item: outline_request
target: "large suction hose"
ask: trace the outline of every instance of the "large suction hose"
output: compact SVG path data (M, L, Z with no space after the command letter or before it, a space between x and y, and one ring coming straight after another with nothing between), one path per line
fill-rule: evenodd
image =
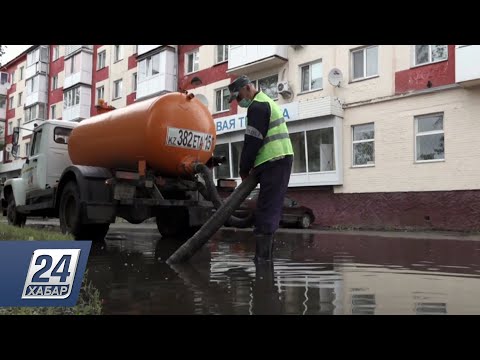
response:
M202 188L203 184L199 186L199 191L203 197L212 202L214 206L217 210L223 205L223 201L218 192L214 184L213 175L211 170L205 165L201 163L194 164L194 173L201 173L204 177L205 183L205 187ZM253 212L251 212L244 218L239 218L232 215L226 222L226 224L237 228L245 228L251 226L253 222Z
M237 187L231 195L217 210L201 228L189 239L173 254L166 260L167 264L174 264L186 261L192 257L215 233L222 226L223 226L233 213L258 184L257 176L253 173L252 173ZM205 179L207 184L211 181Z

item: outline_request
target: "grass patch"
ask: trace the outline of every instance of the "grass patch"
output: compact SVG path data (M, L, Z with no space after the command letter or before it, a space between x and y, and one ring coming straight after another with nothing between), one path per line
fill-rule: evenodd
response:
M86 271L84 276L77 303L75 307L0 307L0 315L99 315L102 311L102 303L99 291L93 285L88 279L88 271ZM42 230L34 229L26 227L22 228L11 226L4 223L0 223L0 240L48 240L52 241L65 240L74 240L72 236L63 234L57 231Z
M26 227L21 228L9 225L4 223L0 223L0 240L74 240L72 236L68 235L65 235L58 231L40 230L32 228Z

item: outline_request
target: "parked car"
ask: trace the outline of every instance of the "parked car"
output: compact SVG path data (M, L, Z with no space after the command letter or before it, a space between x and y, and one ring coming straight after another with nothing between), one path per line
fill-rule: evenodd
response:
M308 229L315 220L314 212L308 207L300 205L295 200L288 196L286 196L284 200L283 211L280 225L287 227L296 227ZM234 215L238 217L245 217L252 213L256 208L256 204L258 197L259 189L254 189L250 195L245 200L235 212Z

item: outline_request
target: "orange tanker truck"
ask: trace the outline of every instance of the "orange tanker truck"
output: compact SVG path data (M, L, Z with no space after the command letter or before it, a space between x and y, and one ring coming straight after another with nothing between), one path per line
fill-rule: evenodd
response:
M2 204L10 224L23 227L28 216L59 217L62 232L72 234L76 239L97 240L104 238L110 226L118 216L136 224L155 217L160 234L170 236L192 234L204 224L221 204L209 170L221 160L213 157L216 138L216 132L213 119L207 108L191 94L178 92L164 95L130 105L124 108L109 110L78 123L58 120L47 120L34 128L31 151L21 171L21 177L7 180L2 193ZM18 127L14 132L14 146L18 140Z

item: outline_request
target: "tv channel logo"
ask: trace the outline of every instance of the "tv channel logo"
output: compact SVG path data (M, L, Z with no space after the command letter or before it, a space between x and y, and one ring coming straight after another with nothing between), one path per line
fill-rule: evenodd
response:
M22 299L67 299L71 294L81 250L79 249L40 249L34 251L30 263L22 295Z
M62 241L33 241L18 240L14 241L0 241L0 286L1 290L0 301L0 306L75 306L79 296L92 242L87 240L81 241L66 240Z

